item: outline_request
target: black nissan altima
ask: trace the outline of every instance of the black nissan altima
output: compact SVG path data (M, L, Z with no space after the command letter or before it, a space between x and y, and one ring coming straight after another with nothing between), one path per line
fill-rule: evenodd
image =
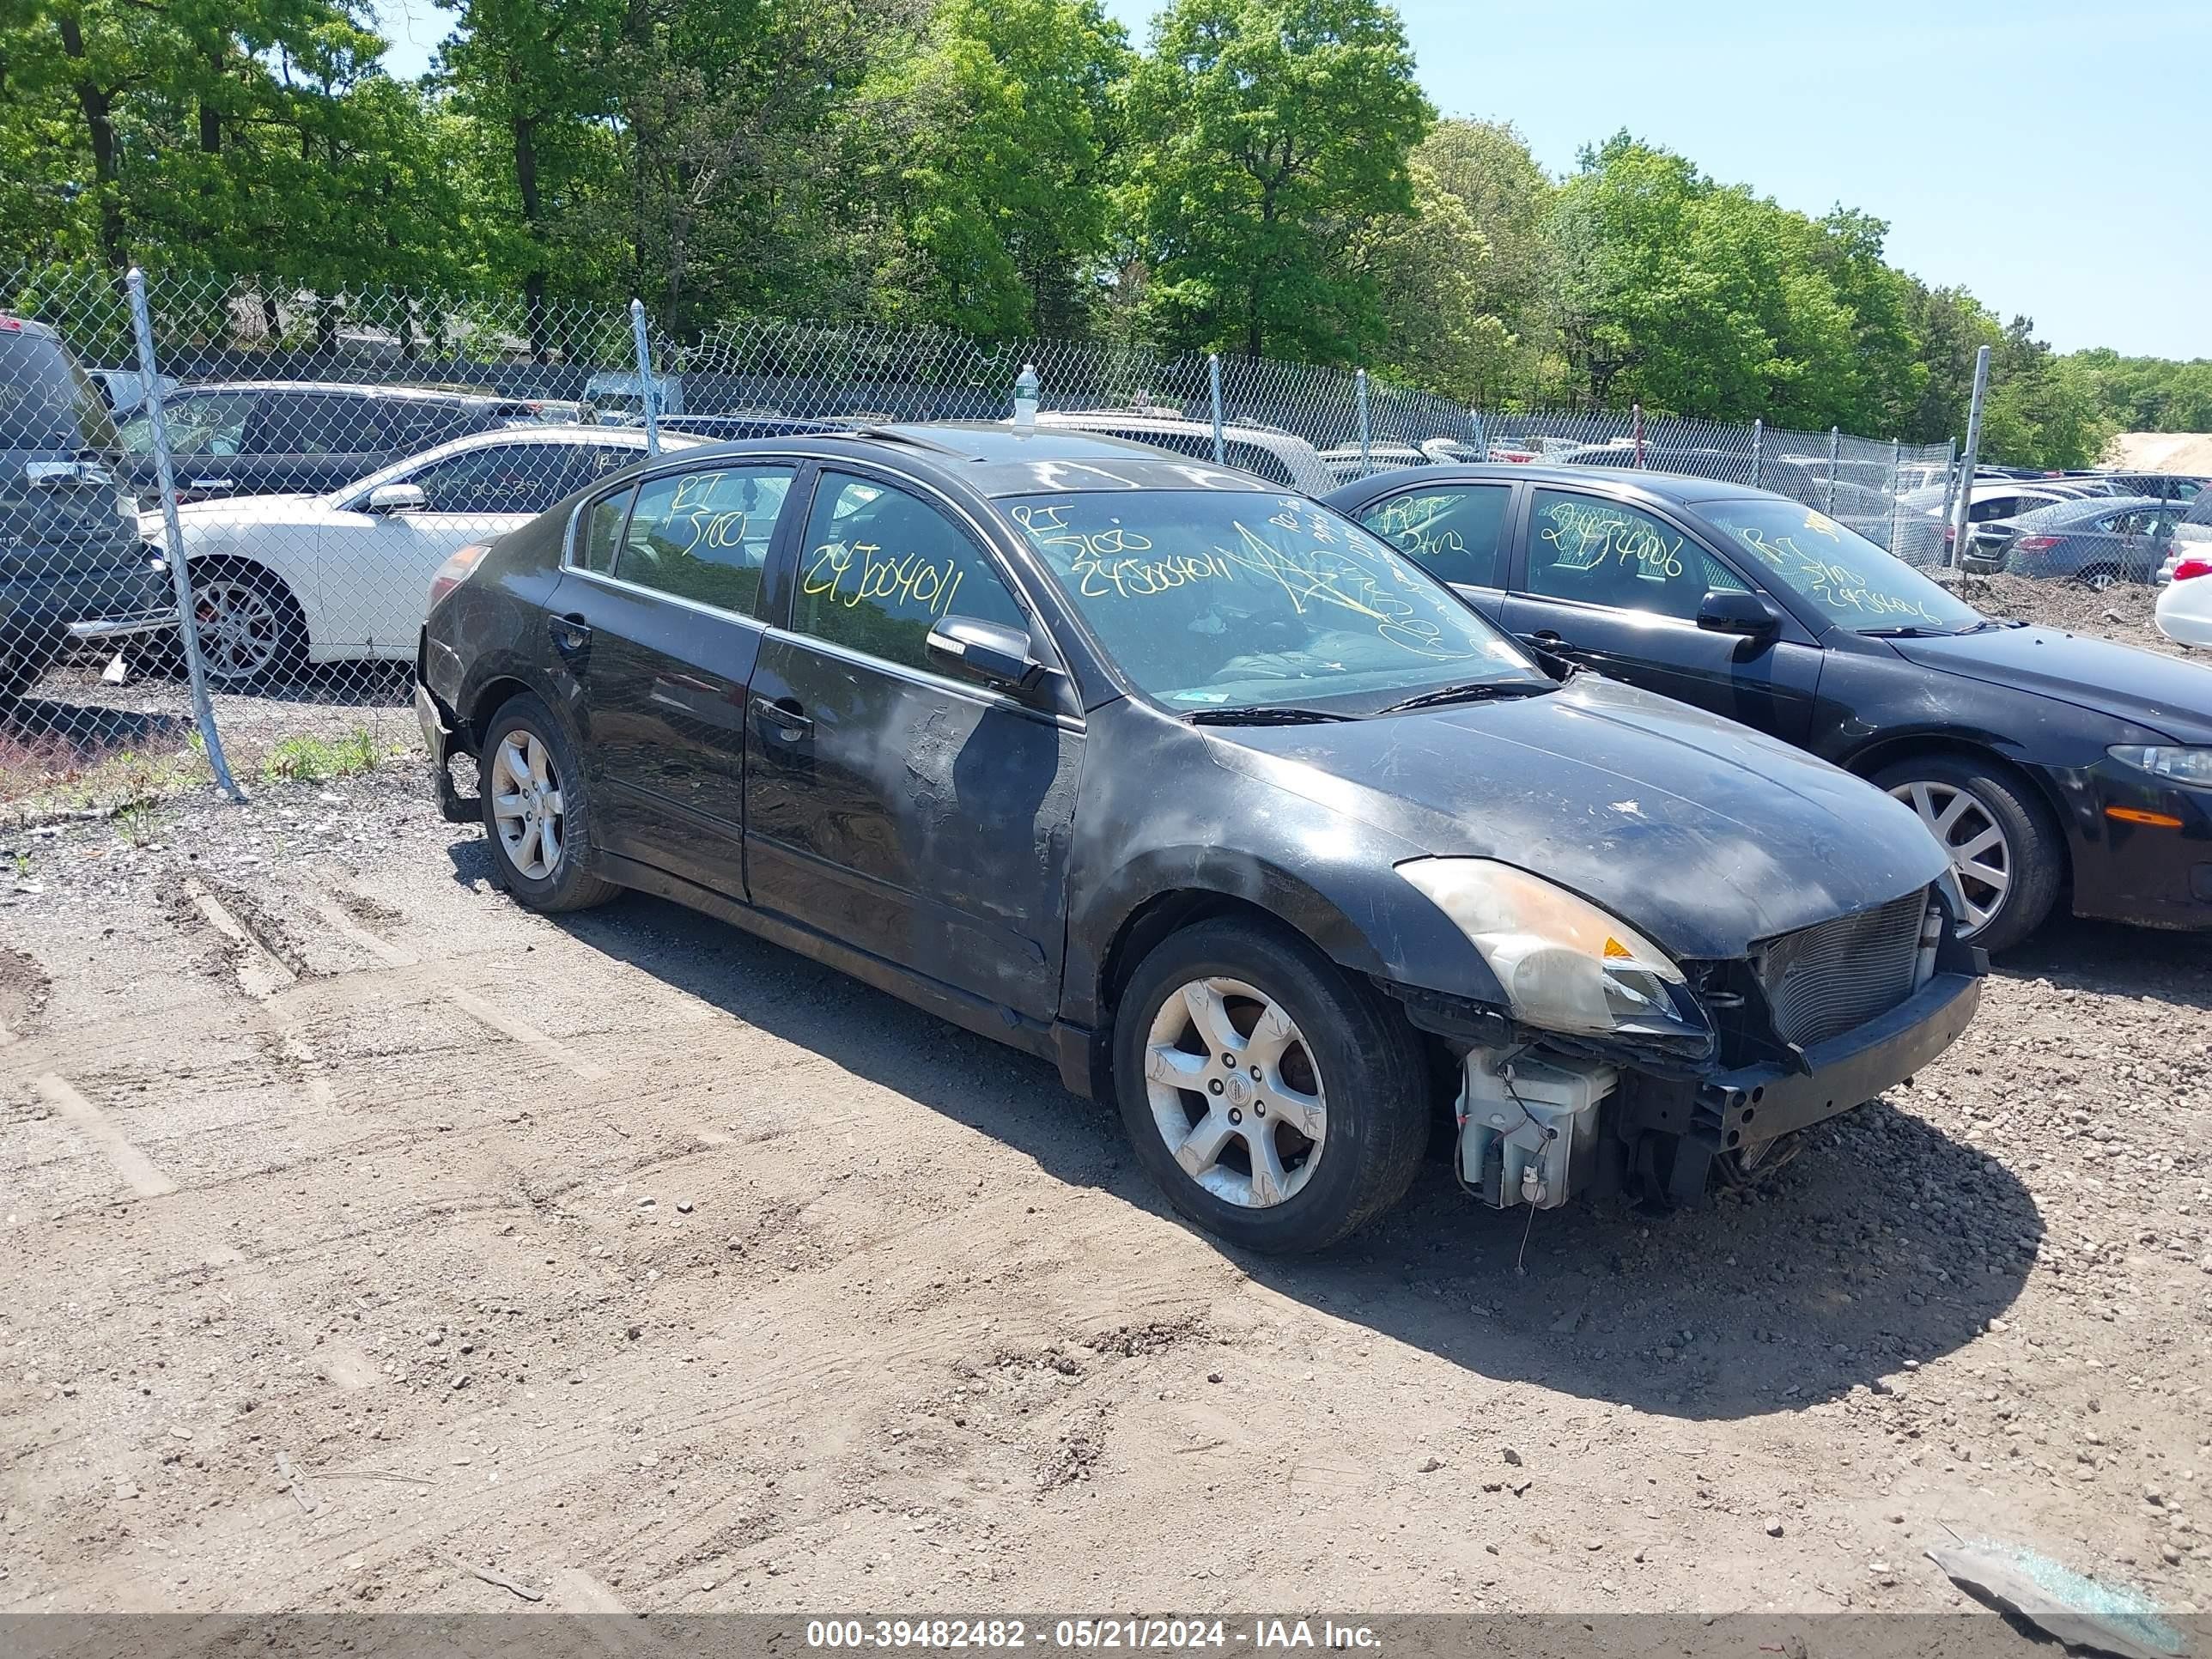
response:
M1990 617L1831 517L1785 497L1729 483L1664 474L1510 466L1415 468L1371 477L1330 493L1327 501L1385 537L1530 646L1758 727L1864 775L1916 809L1949 851L1964 899L1964 936L1993 951L2025 939L2064 896L2077 915L2178 928L2212 928L2212 670L2101 640Z
M1491 1205L1552 1207L1587 1189L1685 1200L1804 1127L1875 1096L1943 1052L1977 1008L1984 958L1955 938L1956 896L1942 850L1908 809L1845 772L1741 726L1590 673L1560 680L1387 543L1325 508L1246 474L1077 433L930 425L694 448L616 476L439 574L420 647L416 699L447 815L483 821L498 875L521 903L559 912L640 888L697 907L1056 1065L1068 1088L1117 1100L1141 1159L1186 1215L1249 1248L1310 1250L1345 1236L1401 1196L1446 1102L1456 1104L1460 1176ZM465 799L449 761L474 756L479 794Z

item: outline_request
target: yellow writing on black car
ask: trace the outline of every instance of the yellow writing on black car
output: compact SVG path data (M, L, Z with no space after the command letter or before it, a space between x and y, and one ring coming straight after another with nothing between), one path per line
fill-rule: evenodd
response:
M1556 568L1589 571L1610 558L1637 567L1637 574L1656 580L1680 576L1684 568L1679 555L1686 539L1678 534L1670 541L1654 524L1607 507L1562 502L1546 507L1542 516L1550 522L1539 536L1557 550Z
M948 615L965 574L953 556L933 558L916 554L885 554L879 545L868 543L832 543L818 547L809 554L801 591L809 597L823 597L852 609L872 601L890 611L919 611L934 617Z

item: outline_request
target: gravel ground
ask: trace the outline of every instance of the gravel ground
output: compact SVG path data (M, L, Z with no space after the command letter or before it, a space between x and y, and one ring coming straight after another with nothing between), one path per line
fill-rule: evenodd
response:
M1990 615L2014 617L2166 654L2207 659L2204 653L2178 644L2160 634L2151 622L2159 590L2144 585L2122 584L2100 592L2079 585L2002 574L1960 577L1952 579L1955 589L1967 602Z
M2212 1593L2212 1176L2211 951L2199 940L2064 923L2001 965L1978 1024L1916 1084L1824 1127L1796 1160L1705 1211L1650 1220L1615 1208L1495 1215L1463 1199L1438 1165L1387 1221L1319 1260L1243 1259L1171 1219L1133 1165L1110 1113L1065 1095L1050 1071L690 912L638 897L556 924L491 890L480 836L439 823L410 775L264 789L249 811L196 798L131 827L81 823L1 838L19 874L0 898L0 1610L504 1610L521 1604L459 1563L495 1569L570 1610L1316 1607L1372 1611L1947 1610L1963 1602L1921 1552L1958 1531L2021 1541L2191 1612Z

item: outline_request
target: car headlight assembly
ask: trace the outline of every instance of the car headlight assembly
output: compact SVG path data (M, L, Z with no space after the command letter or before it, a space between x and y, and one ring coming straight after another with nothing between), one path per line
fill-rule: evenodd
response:
M2212 788L2212 748L2145 745L2117 745L2107 750L2110 758L2143 772L2166 782L2189 787Z
M1458 925L1500 981L1514 1018L1540 1030L1597 1036L1707 1036L1710 1029L1697 1015L1681 971L1656 945L1619 920L1565 889L1506 864L1478 857L1425 857L1398 864L1395 870Z

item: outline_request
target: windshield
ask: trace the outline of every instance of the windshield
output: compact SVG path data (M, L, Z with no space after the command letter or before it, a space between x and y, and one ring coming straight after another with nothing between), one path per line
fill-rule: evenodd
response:
M1322 698L1351 700L1347 712L1368 713L1421 689L1479 684L1551 686L1517 647L1389 545L1330 511L1300 497L1238 491L1170 490L1039 495L1010 501L1007 512L1032 543L1096 637L1138 690L1175 709L1306 705Z
M1984 620L1979 612L1862 536L1814 509L1778 498L1741 498L1705 501L1698 509L1741 555L1750 556L1761 575L1811 604L1832 624L1847 631L1868 633L1912 629L1946 633L1966 630Z

